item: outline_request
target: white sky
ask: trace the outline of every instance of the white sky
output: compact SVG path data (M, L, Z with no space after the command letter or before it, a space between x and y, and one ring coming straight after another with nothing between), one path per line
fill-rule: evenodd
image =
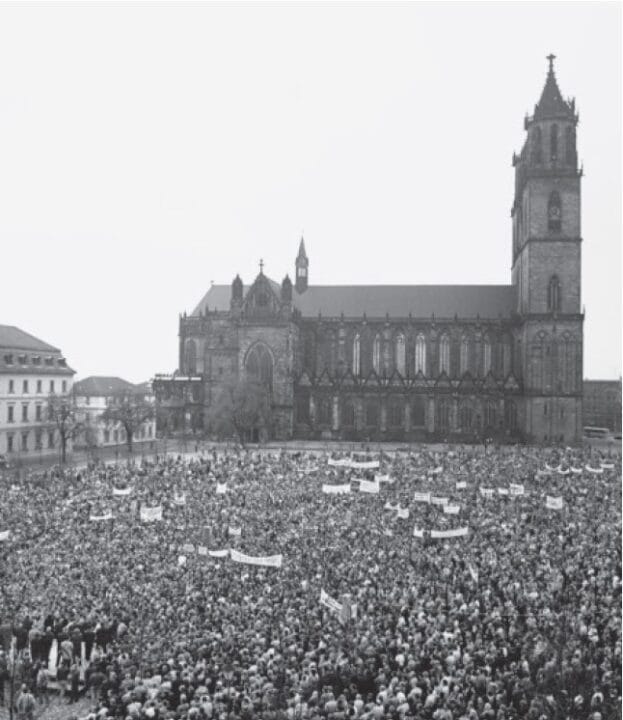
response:
M278 281L292 271L300 234L304 230L312 283L510 283L513 153L522 147L524 113L531 113L545 82L548 52L557 54L556 73L563 96L577 97L579 155L585 166L583 185L583 302L585 306L585 378L614 378L621 373L621 4L593 3L535 3L438 3L391 6L21 5L0 7L0 322L18 326L61 348L80 377L101 373L139 382L177 367L178 312L191 311L213 281L229 283L237 271L249 283L264 257L266 273Z

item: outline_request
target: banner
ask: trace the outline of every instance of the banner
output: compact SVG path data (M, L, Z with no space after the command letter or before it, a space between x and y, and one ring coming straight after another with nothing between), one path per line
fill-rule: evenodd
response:
M179 555L178 558L178 566L182 566L186 565L187 558L183 555Z
M197 554L200 556L206 556L208 555L208 551L207 547L203 546L197 546Z
M107 513L103 515L90 515L89 519L91 520L89 521L105 521L114 519L112 513Z
M409 509L407 508L403 509L399 507L397 509L397 518L400 519L408 519L409 517Z
M10 533L10 532L11 531L8 530L0 532L0 542L3 542L8 540Z
M187 544L189 543L182 545L182 551L186 553L187 554L191 554L195 552L195 548L193 544Z
M417 492L415 493L414 494L414 498L413 498L415 502L421 502L430 503L431 501L431 497L430 493L425 493Z
M441 474L439 473L443 472L443 468L442 466L438 466L431 471L433 475Z
M360 479L359 482L359 491L362 492L374 494L379 494L380 490L380 486L377 482Z
M227 484L225 483L217 483L216 490L216 494L226 494L227 490Z
M380 467L380 463L377 459L376 461L367 461L363 462L351 461L349 466L354 469L376 469Z
M432 505L442 505L442 506L447 504L449 500L445 497L439 497L431 496L430 501Z
M231 536L237 537L241 537L241 528L239 527L235 527L229 526L228 529L228 535Z
M467 487L467 482L465 481L461 481L456 483L456 489L466 489Z
M327 484L322 484L322 492L326 494L347 494L351 492L351 488L350 484L335 485Z
M611 470L615 468L614 464L610 463L603 463L603 461L600 465L601 469L604 470Z
M594 474L601 474L603 473L603 469L599 468L592 468L591 466L587 465L586 466L586 470Z
M484 497L493 497L494 493L494 489L481 487L480 490L480 494Z
M351 462L349 458L339 459L335 459L329 458L328 465L334 467L349 467Z
M208 556L216 558L223 558L228 556L230 552L228 548L223 550L208 550Z
M565 470L563 470L559 467L557 470L558 474L562 476L566 476L570 474L570 470L569 469Z
M232 561L251 565L260 566L280 568L282 565L282 555L266 556L255 557L253 556L249 556L232 549L230 553Z
M330 596L321 588L320 599L320 604L326 607L333 612L340 613L342 612L342 604Z
M175 495L173 499L173 503L178 506L182 506L186 505L186 498L185 494L180 494L182 495Z
M431 530L431 538L452 538L466 536L468 535L468 528L466 527L449 530Z
M511 483L509 487L510 487L510 494L513 496L517 496L524 495L524 485L522 484L515 484Z
M470 564L468 564L468 568L471 576L474 581L474 582L478 583L479 579L479 574L477 570Z
M419 529L415 527L414 526L413 535L413 536L419 538L423 538L424 536L424 531L423 529Z
M122 488L113 487L113 496L126 496L130 495L132 491L132 487Z
M142 506L140 509L140 518L142 522L162 521L162 506L148 507Z
M584 469L580 468L571 467L570 469L572 473L577 474L582 474L583 470Z
M384 482L388 482L386 483L393 484L395 481L395 479L390 477L387 473L386 475L375 475L375 482L379 483Z
M458 505L453 505L447 504L443 506L443 512L446 514L458 514L460 510L460 506Z
M558 510L562 510L563 506L563 497L554 497L546 496L546 508Z
M497 488L498 495L505 495L503 496L509 495L509 489L500 487Z

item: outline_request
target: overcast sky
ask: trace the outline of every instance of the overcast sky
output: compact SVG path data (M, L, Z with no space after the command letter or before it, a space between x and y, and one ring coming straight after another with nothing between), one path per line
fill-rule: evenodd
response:
M0 323L15 325L61 348L79 378L96 373L140 381L177 368L178 312L192 311L211 283L229 283L238 271L245 282L253 280L263 257L266 273L278 281L291 274L301 232L305 232L311 284L510 283L513 152L522 148L524 114L531 113L545 83L547 53L556 53L556 73L563 96L575 96L580 116L577 145L586 172L583 182L583 303L585 307L585 378L615 378L621 373L621 5L612 3L459 3L401 5L281 6L138 5L0 6Z

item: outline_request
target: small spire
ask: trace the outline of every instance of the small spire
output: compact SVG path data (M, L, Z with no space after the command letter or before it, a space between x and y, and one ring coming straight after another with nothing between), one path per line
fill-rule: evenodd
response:
M299 248L298 255L299 258L303 257L307 258L304 241L304 238L302 234L301 237Z
M553 65L553 63L556 58L556 56L552 53L550 53L546 58L549 62L549 72L553 74L554 70Z
M260 267L260 274L264 274L263 273L264 262L263 259L260 259L259 265Z

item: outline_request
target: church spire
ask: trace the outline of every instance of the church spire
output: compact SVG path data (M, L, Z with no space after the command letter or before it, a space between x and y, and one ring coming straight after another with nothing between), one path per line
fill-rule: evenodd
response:
M539 101L535 107L534 116L534 120L538 121L542 120L560 118L572 118L574 114L572 103L566 102L563 98L557 83L554 71L554 61L556 57L554 54L549 54L546 59L548 60L549 66L545 84Z
M295 285L297 293L302 293L308 288L308 271L309 261L305 249L304 238L301 237L298 253L295 263Z

